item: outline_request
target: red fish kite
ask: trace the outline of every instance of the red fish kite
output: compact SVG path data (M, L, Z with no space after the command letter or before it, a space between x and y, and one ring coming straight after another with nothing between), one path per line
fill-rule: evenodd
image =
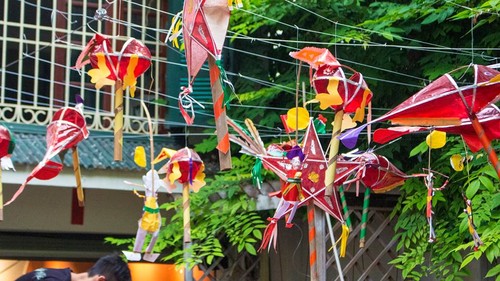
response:
M123 91L128 87L130 91L130 95L134 97L136 88L137 78L150 68L151 60L151 54L148 48L141 42L133 38L128 39L123 45L119 53L112 50L110 39L100 34L95 34L93 38L89 41L78 58L75 67L76 69L80 69L90 62L93 68L88 71L88 75L92 77L91 82L95 84L96 89L99 89L105 85L115 86L114 109L115 114L114 125L115 144L114 161L122 161L123 131Z
M461 135L472 152L478 152L482 147L481 142L473 127L472 123L469 118L462 118L459 125L452 125L428 127L416 126L402 126L383 128L375 130L373 138L375 142L383 144L404 135L415 132L425 131L429 131L433 129L448 133ZM477 115L478 120L484 129L486 135L489 140L500 139L500 109L496 106L492 104L480 111Z
M387 113L371 122L391 121L392 124L415 126L459 126L463 124L465 119L469 119L470 124L484 149L488 152L489 159L500 177L500 164L485 130L479 121L477 115L482 109L495 102L500 98L500 72L486 66L480 65L472 65L473 73L473 83L464 85L454 79L449 73L442 76ZM340 137L345 145L350 148L354 147L360 133L367 125L365 125L345 133Z
M5 205L11 204L23 191L26 185L34 178L41 180L48 180L57 176L61 171L64 166L60 163L52 160L55 156L68 149L72 149L73 163L75 173L77 190L79 205L83 207L84 197L81 182L77 145L82 140L88 138L89 133L86 127L86 122L82 112L83 108L83 101L79 100L75 108L66 107L59 109L54 115L51 122L48 126L46 139L47 143L47 151L41 162L35 167L26 180L19 188L13 196Z
M15 170L10 158L13 151L15 147L15 139L12 134L8 128L0 125L0 221L3 220L3 192L1 176L2 170L11 170L9 169Z

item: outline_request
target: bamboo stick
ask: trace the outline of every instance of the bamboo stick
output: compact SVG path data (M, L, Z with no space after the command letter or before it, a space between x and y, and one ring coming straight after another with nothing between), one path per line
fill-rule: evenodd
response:
M123 82L118 78L115 83L114 107L114 115L115 113L114 120L114 161L122 161L123 141L123 105L124 101L123 92L123 87L122 89Z
M216 131L218 143L217 147L219 154L219 160L220 170L227 170L232 168L229 135L227 124L226 112L226 108L224 104L224 93L219 78L220 72L213 57L209 56L208 60L210 75L210 79L212 90L212 94L214 111L216 127Z
M78 151L76 145L72 150L73 167L76 183L77 194L78 202L79 207L84 207L84 194L82 185L81 180L81 173L80 169Z

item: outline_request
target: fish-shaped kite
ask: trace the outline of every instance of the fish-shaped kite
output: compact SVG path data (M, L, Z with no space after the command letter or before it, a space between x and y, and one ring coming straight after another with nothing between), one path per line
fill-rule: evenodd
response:
M15 170L12 162L11 158L10 158L15 148L15 139L13 135L7 127L0 125L0 221L4 220L3 219L3 191L1 175L2 175L2 170L11 170L9 169Z
M85 139L89 136L83 111L83 100L77 96L77 103L75 107L65 107L56 111L47 129L46 142L47 140L47 150L42 160L33 170L29 175L26 180L19 188L13 196L4 206L11 204L23 191L27 184L34 178L42 180L48 180L57 176L63 170L63 164L52 160L57 155L65 150L72 149L73 165L75 174L78 202L81 208L84 203L84 196L82 187L77 146L79 142Z
M390 111L369 123L389 121L393 124L409 126L460 126L464 123L464 119L468 119L470 124L482 146L488 154L489 159L500 178L500 164L486 132L491 129L485 129L478 118L478 113L485 108L500 99L500 72L484 65L472 65L466 67L473 70L473 81L465 85L456 80L448 73L440 77ZM339 137L346 147L353 148L361 131L370 123L344 133Z
M383 144L407 134L418 132L435 130L453 134L461 135L472 152L478 152L482 147L481 142L473 127L472 123L469 118L462 118L459 125L429 126L398 126L386 128L381 128L374 131L373 140L375 142ZM491 104L480 111L477 115L477 119L483 128L486 135L489 140L500 139L500 109L493 104Z

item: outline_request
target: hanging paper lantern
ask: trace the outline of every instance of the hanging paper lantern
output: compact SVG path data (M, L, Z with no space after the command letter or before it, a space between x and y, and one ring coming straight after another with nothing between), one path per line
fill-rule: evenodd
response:
M99 34L95 34L93 38L88 43L80 55L76 63L75 68L80 69L86 64L90 62L93 68L88 73L92 78L91 82L95 84L96 88L98 89L105 85L114 85L118 79L122 81L122 85L123 89L130 87L130 93L133 98L135 91L136 79L150 68L151 60L151 54L148 48L141 42L133 38L128 39L123 45L121 51L117 52L113 51L111 47L111 43L109 39L103 35Z
M333 55L326 49L311 47L305 47L299 51L289 53L294 58L303 61L309 64L315 71L310 79L317 95L314 101L319 102L322 110L329 107L336 111L342 110L346 113L355 113L353 121L362 122L364 118L364 109L370 101L373 94L365 82L362 74L346 66L341 65ZM349 78L345 75L344 68L353 73Z
M183 148L174 153L166 165L160 169L160 173L166 173L167 176L165 180L170 189L175 189L175 181L183 185L187 184L196 192L205 185L204 163L199 156L194 150L187 148Z

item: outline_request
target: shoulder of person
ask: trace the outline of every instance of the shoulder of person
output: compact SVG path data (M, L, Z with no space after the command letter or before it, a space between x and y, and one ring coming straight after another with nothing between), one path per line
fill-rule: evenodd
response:
M43 268L39 268L20 277L15 281L71 281L71 271L69 268L59 269Z

